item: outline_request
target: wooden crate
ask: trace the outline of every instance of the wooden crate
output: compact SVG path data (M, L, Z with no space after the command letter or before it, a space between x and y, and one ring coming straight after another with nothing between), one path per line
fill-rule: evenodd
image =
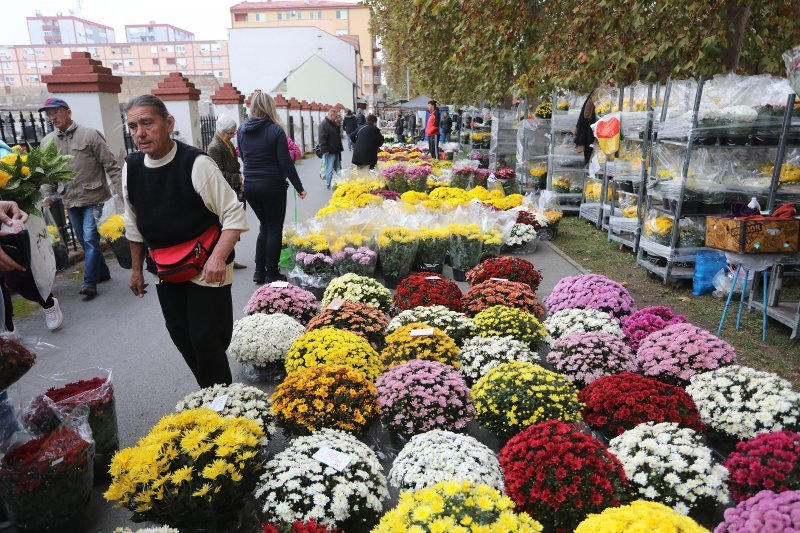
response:
M800 237L800 219L746 220L708 216L706 222L706 246L730 252L749 254L772 253L797 253Z

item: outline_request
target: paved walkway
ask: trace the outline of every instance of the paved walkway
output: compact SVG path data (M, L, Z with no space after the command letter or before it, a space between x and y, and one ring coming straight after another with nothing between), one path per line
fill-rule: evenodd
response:
M87 303L78 295L83 273L75 269L57 276L54 293L60 299L65 318L63 329L54 333L47 331L41 312L16 323L19 334L53 344L57 349L40 354L36 366L21 382L23 388L35 387L38 375L47 375L91 367L112 368L115 388L121 446L132 446L165 414L172 411L176 403L189 393L198 389L196 383L168 337L154 290L141 300L133 297L127 285L129 273L111 261L112 280L99 286L99 297ZM233 293L235 319L242 317L241 310L255 287L252 281L254 249L257 232L257 219L248 211L251 231L244 234L236 250L238 260L250 268L236 271ZM106 486L95 487L92 500L84 516L85 532L111 533L116 526L134 526L127 518L131 515L127 510L114 508L101 497ZM298 219L307 219L327 203L330 195L319 175L320 160L312 156L297 164L300 176L309 194L306 200L297 200ZM579 274L579 269L545 243L529 259L544 272L539 294L542 299L562 277ZM234 380L244 381L239 364L231 360ZM295 216L290 195L287 222ZM344 152L344 167L349 166L350 152Z

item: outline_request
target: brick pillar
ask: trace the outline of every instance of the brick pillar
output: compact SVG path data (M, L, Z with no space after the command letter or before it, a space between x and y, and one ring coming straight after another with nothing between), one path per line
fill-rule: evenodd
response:
M81 125L94 128L103 134L110 149L121 164L124 159L126 152L122 131L122 119L120 115L119 96L121 89L122 77L111 75L111 69L103 66L100 61L92 59L88 52L72 52L71 58L62 60L61 65L53 68L52 74L42 76L42 80L46 85L49 93L66 101L72 111L73 120Z
M288 135L289 109L289 101L279 93L275 98L276 107L282 124Z
M150 93L160 98L165 104L169 112L175 119L175 131L178 136L187 143L198 148L203 148L201 132L199 104L200 91L179 72L172 72L163 81L158 83L158 88L152 90Z
M301 104L301 115L303 118L304 135L305 145L300 147L304 151L311 151L316 144L316 140L312 139L311 126L311 117L312 113L311 111L312 105L308 102L302 99Z
M294 126L294 135L293 139L298 146L302 148L300 149L305 151L305 147L301 146L301 103L293 97L288 100L288 116L292 119ZM287 119L286 127L287 135L290 135L289 126L289 122Z
M212 102L214 106L214 112L217 117L224 115L232 117L239 126L244 120L244 107L245 97L237 88L230 83L226 83L216 91L211 97Z

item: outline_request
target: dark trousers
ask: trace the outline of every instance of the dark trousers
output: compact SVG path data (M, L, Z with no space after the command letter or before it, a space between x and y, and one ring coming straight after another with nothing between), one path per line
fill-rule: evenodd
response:
M11 271L0 273L0 285L2 285L2 293L4 308L4 315L5 329L9 331L14 331L13 318L13 306L11 298L11 291L15 292L27 300L38 303L43 308L49 308L53 306L55 302L51 293L46 300L41 297L30 270L25 272L17 271Z
M285 183L275 180L275 183L256 181L246 183L245 190L247 200L258 219L260 224L256 247L255 260L255 273L266 273L267 277L275 279L280 273L279 264L281 249L283 225L285 217L287 204L287 187Z
M231 384L232 378L226 352L231 340L233 325L231 286L215 287L204 287L191 282L182 283L158 283L156 287L167 329L174 344L182 355L201 388L209 387L215 384Z
M438 141L438 134L428 136L429 150L430 156L435 160L439 160Z

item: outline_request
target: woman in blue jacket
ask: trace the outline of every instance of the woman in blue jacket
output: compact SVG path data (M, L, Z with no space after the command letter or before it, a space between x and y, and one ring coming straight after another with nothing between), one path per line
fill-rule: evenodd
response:
M283 227L287 203L287 177L302 199L307 196L289 153L286 135L280 123L273 98L264 92L255 92L251 101L249 117L237 132L237 140L243 164L245 198L260 221L260 225L255 256L255 273L252 281L259 284L286 279L280 272L279 265Z

